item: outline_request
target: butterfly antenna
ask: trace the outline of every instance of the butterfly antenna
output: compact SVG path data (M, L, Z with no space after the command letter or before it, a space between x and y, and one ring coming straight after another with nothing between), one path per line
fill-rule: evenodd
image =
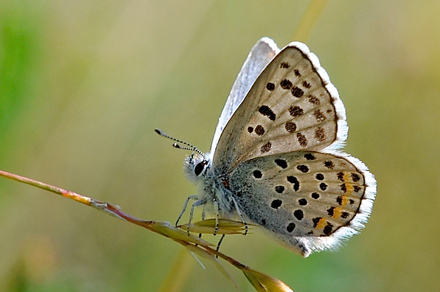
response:
M160 135L164 137L172 140L176 142L178 142L172 145L174 148L186 150L194 151L198 153L204 157L204 153L199 150L198 148L193 145L189 143L175 138L171 136L170 136L159 129L155 129L155 132ZM179 143L187 146L189 147L184 147L178 144Z

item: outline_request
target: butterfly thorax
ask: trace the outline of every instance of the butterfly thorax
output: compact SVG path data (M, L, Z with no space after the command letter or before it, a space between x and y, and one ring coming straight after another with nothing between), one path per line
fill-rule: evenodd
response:
M221 216L225 218L229 218L234 214L236 209L234 205L231 191L228 184L228 178L225 176L219 175L212 170L210 158L206 159L205 157L209 157L209 152L204 157L200 155L191 155L186 158L184 164L185 165L184 169L189 180L194 182L199 187L198 200L199 205L203 205L205 209Z

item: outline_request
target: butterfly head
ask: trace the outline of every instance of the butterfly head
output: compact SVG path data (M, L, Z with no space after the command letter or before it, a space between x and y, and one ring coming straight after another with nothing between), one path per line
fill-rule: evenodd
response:
M184 169L189 179L196 182L202 178L203 178L209 166L209 162L205 157L205 155L201 155L201 154L197 152L193 152L192 154L185 159L185 161L184 165L185 165Z

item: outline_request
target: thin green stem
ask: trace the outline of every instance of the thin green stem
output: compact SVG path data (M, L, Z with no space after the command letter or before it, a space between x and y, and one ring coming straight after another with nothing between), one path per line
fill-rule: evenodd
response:
M70 191L38 181L28 178L0 170L0 176L24 183L44 190L52 192L57 194L74 200L84 204L90 206L92 199L82 196Z
M162 287L159 290L159 292L177 292L182 290L184 286L185 281L186 281L195 262L193 258L189 254L186 248L181 248L179 253L165 278L162 283Z
M297 28L294 34L293 40L296 40L304 42L307 40L314 26L318 20L328 0L312 0L309 5L297 27Z

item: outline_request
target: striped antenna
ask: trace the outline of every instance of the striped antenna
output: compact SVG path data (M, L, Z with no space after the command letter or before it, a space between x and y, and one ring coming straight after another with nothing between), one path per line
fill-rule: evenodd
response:
M194 151L205 157L203 152L201 152L198 148L193 145L189 143L175 138L171 136L170 136L159 129L155 129L155 132L159 135L177 142L172 145L174 148L186 150ZM179 145L178 143L188 146L189 147L184 147Z

